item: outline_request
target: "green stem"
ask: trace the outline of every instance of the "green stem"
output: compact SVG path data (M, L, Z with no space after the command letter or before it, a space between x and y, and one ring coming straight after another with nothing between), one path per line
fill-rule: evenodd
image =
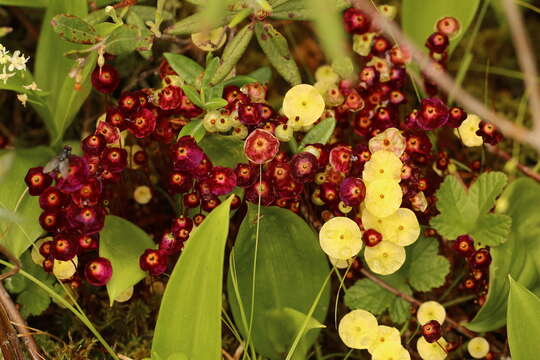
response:
M466 270L462 270L452 283L446 290L443 294L439 299L438 301L441 302L448 296L451 292L460 282L466 274Z
M465 295L467 296L460 297L449 301L445 303L442 303L442 305L446 308L457 305L462 303L467 302L471 300L476 298L476 296L474 295Z
M35 277L20 268L19 273L26 278L31 281L42 289L58 302L60 303L73 313L97 338L114 360L119 360L118 356L93 325L86 315L76 309L66 300L62 296L58 295L55 291ZM0 264L4 265L11 269L16 266L12 264L3 260L0 260Z
M299 332L298 332L286 357L285 360L291 360L292 357L300 341L304 334L307 327L308 322L310 321L323 293L327 286L333 272L333 268L327 276L321 287L306 316L302 325Z

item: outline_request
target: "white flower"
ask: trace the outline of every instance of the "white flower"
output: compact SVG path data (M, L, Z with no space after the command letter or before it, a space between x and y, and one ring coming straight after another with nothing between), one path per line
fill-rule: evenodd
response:
M25 58L23 54L18 50L16 50L13 54L10 60L11 60L11 64L9 65L8 70L9 71L17 70L24 71L26 70L26 64L29 59L29 57Z
M28 99L28 98L27 94L19 94L18 93L17 98L24 107L26 107L26 103Z
M32 83L28 85L24 85L23 88L27 90L38 91L42 91L42 89L41 89L37 86L36 82L32 82Z

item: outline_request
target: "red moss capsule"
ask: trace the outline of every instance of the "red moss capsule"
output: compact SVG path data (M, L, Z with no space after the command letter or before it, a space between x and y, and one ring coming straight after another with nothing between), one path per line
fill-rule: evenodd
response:
M382 234L377 231L373 229L366 229L362 235L362 239L364 243L367 247L373 247L380 243L383 239Z
M97 286L103 286L109 281L113 274L113 270L111 262L107 259L102 257L98 257L88 262L85 268L84 272L86 280L92 285Z
M333 148L330 152L329 157L329 162L333 169L340 172L347 174L350 170L352 157L352 150L350 146L338 145Z
M98 249L99 245L99 234L97 233L95 234L90 235L84 234L85 235L80 235L77 237L77 241L81 250L87 252Z
M445 17L443 18L438 20L436 25L436 29L437 31L446 35L449 37L451 37L455 35L459 32L460 28L460 24L458 20L456 18L452 17Z
M364 200L366 192L366 188L364 183L361 179L352 177L348 177L343 180L340 185L339 197L344 204L348 206L357 206Z
M194 225L197 226L198 226L203 222L206 217L204 214L203 214L200 213L193 216Z
M106 147L107 143L103 135L99 134L93 134L88 136L82 140L81 145L83 152L87 155L94 155L99 156Z
M235 173L233 169L219 166L214 166L210 172L210 177L209 175L211 190L212 194L219 196L224 195L229 193L236 187L237 181Z
M72 236L65 234L59 234L54 237L54 240L52 246L52 254L55 259L63 261L67 261L72 259L77 253L79 249L79 244L77 240Z
M172 158L174 165L174 169L182 171L188 171L193 170L199 166L204 157L204 153L200 147L196 143L192 136L184 136L179 139L177 143L173 145L172 150Z
M195 192L190 192L192 193L187 193L183 195L183 201L184 205L188 208L195 208L199 206L200 204L201 199L199 194Z
M247 158L252 162L256 164L263 164L272 160L276 155L279 150L280 142L276 137L267 131L259 129L255 129L246 139L244 145L244 152Z
M106 121L107 123L121 131L126 129L128 125L128 122L126 121L126 117L123 111L119 108L115 107L116 108L110 108L107 110Z
M439 32L435 32L429 36L425 44L428 49L435 53L440 54L447 50L449 43L449 39L447 35L443 33Z
M369 17L363 12L353 7L349 7L343 14L343 19L345 26L346 31L353 34L362 34L368 31L371 25L371 21Z
M441 332L441 327L440 323L436 320L431 320L422 326L422 334L425 339L428 343L433 343L440 339L442 335Z
M159 244L159 249L164 251L166 255L172 255L179 252L182 248L183 246L183 242L175 237L174 233L172 232L165 232L160 239Z
M137 112L139 109L141 105L140 103L140 99L138 94L134 92L130 92L126 93L122 93L120 97L118 103L119 103L119 107L123 112L125 114L129 116Z
M187 192L192 189L193 185L193 178L190 173L186 172L178 171L173 171L168 177L168 189L173 193L183 193Z
M101 163L104 168L114 173L122 172L127 166L127 157L128 157L126 149L115 147L109 147L104 150L101 156Z
M139 260L139 264L142 270L147 271L152 275L156 276L160 275L166 271L168 262L168 258L166 252L161 249L156 250L152 249L147 249L141 256Z
M158 94L158 106L163 110L175 110L179 108L181 104L182 100L183 92L181 88L173 85L169 85L162 89Z
M91 81L94 88L99 92L107 94L113 92L117 87L119 83L119 76L117 70L112 66L108 64L104 64L102 67L96 66L92 73L91 77Z
M245 199L255 204L259 204L259 197L261 205L265 206L269 206L273 202L275 198L271 182L268 178L264 178L257 181L250 187L246 188L245 193Z
M439 128L443 126L447 123L449 116L449 112L446 106L439 98L435 98L422 99L421 108L417 120L417 124L421 129L426 130L433 130Z
M491 256L488 249L484 248L481 248L472 253L469 259L470 264L474 268L487 268L491 263Z
M69 157L69 163L67 175L65 178L60 174L57 175L57 188L63 192L67 193L79 190L88 179L88 164L85 158L73 155Z
M303 151L293 156L291 160L291 175L297 182L304 183L312 181L318 169L318 162L316 157L311 153Z
M40 195L39 200L39 204L42 209L47 210L51 210L60 209L66 202L66 197L60 190L55 187L49 187Z
M39 223L43 229L49 232L55 232L63 225L62 221L63 219L61 213L51 210L46 210L42 212L39 218Z
M25 182L28 188L29 194L33 196L39 195L52 184L52 178L49 174L43 173L43 167L35 167L29 169L25 177Z

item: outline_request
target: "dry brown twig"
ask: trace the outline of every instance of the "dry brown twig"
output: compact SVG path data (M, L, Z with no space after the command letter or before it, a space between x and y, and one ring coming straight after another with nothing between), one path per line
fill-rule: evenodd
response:
M505 9L505 13L507 17L516 51L518 61L524 74L524 81L529 97L529 110L534 122L533 132L537 138L540 134L540 88L537 81L538 73L536 66L536 62L523 20L522 15L516 3L512 0L503 0L502 3Z
M375 24L385 33L389 36L395 39L398 45L406 49L423 73L441 89L448 94L452 93L457 101L468 111L475 114L498 127L505 135L521 142L529 144L538 151L540 151L540 136L535 135L535 133L521 126L515 124L503 116L491 110L473 96L467 92L460 86L445 72L439 71L432 60L411 41L403 33L395 23L382 15L370 4L369 0L349 0L354 7L361 10L373 19Z

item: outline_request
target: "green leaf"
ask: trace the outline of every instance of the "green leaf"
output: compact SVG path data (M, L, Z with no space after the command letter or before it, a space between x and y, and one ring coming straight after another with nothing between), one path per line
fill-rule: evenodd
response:
M192 103L199 107L204 107L204 105L201 99L201 97L199 93L195 87L186 84L182 86L182 89L186 95Z
M147 28L145 22L138 13L139 12L134 11L132 11L131 7L126 19L127 24L131 24L137 26L142 32L144 37L148 39L149 43L145 46L141 44L142 48L146 47L146 49L142 49L138 50L139 54L144 58L148 60L152 55L152 51L150 50L152 45L153 34Z
M166 29L164 33L175 35L183 35L195 33L200 32L203 28L205 23L204 14L198 13L185 18ZM226 10L214 25L216 27L218 27L227 24L233 17L234 13Z
M272 76L272 71L270 67L266 66L259 68L252 72L247 75L249 77L256 79L256 81L262 84L268 83L271 80Z
M239 75L234 77L233 77L224 81L224 86L234 85L235 86L241 87L247 84L259 82L256 78L244 75Z
M109 297L111 306L116 298L124 291L133 286L145 277L146 273L139 267L139 258L146 249L156 247L151 238L141 229L132 223L124 219L111 215L107 215L104 227L100 233L100 240L99 255L110 260L113 271L112 276L107 285L107 290Z
M136 25L126 24L117 28L110 34L105 43L107 52L113 55L120 55L132 52L136 50L149 50L152 44L152 40L147 29L142 29Z
M211 99L204 104L204 108L209 111L216 110L224 107L227 106L228 102L224 99L220 98L213 98L215 99Z
M123 25L109 22L103 22L95 25L95 28L98 34L103 37L110 35L113 31Z
M286 353L290 347L289 345L292 341L297 333L301 330L302 325L306 318L306 315L294 309L286 307L286 308L273 309L268 311L263 315L267 326L267 335L270 341L278 353ZM302 355L307 353L311 344L303 339L297 347L295 354L299 359L303 359ZM325 326L312 317L308 321L306 331L325 327Z
M83 68L81 71L81 88L75 91L76 84L76 80L68 77L65 79L59 92L61 96L58 99L58 103L55 107L55 109L53 121L57 130L56 135L51 142L53 145L57 145L63 140L63 135L76 116L80 108L88 96L92 88L90 80L91 74L95 66L97 55L98 54L94 52L89 55Z
M318 124L313 127L304 137L299 145L299 151L301 151L306 145L318 143L325 144L329 141L334 131L336 124L336 120L333 118L328 118L323 120Z
M215 75L219 65L220 61L219 57L212 57L207 63L207 64L202 80L202 87L206 88L210 85L210 81L214 76Z
M196 227L192 232L172 273L163 296L159 312L152 345L152 352L156 352L161 358L167 358L174 353L182 353L189 359L197 360L216 359L221 359L221 320L222 298L222 281L224 257L224 250L229 230L229 219L231 196L210 213L200 226Z
M222 61L220 65L212 79L212 83L217 83L223 80L233 69L245 52L253 36L254 30L253 24L249 23L243 27L226 46L223 52Z
M386 276L376 276L407 295L412 295L411 287L418 291L426 292L443 285L450 269L449 261L444 257L438 254L439 250L438 241L434 238L427 238L421 235L416 242L406 248L406 260L404 264L396 273ZM345 302L347 306L353 309L361 308L379 315L387 310L393 322L402 323L410 317L410 304L381 287L369 279L361 279L346 291Z
M282 359L295 337L280 338L271 338L267 337L268 313L270 309L291 308L303 314L307 314L328 273L329 269L326 258L319 248L316 235L304 220L289 210L276 207L261 207L260 212L260 237L258 243L255 292L252 337L255 347L260 354L271 359ZM228 285L228 294L234 318L243 335L247 337L247 324L243 323L239 302L234 290L233 277L237 279L239 293L246 318L250 317L255 242L258 210L256 205L248 204L248 211L241 225L233 251L231 268L236 269L236 274L229 272ZM329 289L326 288L313 314L313 318L321 322L325 320L330 298ZM304 350L310 347L319 331L311 331L304 336L305 345ZM281 323L281 328L295 327L288 321ZM303 359L307 357L297 349L296 355ZM274 344L281 339L286 343ZM272 324L272 327L280 325Z
M170 65L177 74L186 82L191 85L195 84L196 79L200 77L204 70L200 65L191 59L183 55L170 53L164 53L164 55Z
M259 44L268 58L270 62L276 69L281 76L291 84L294 85L301 83L301 79L298 67L288 47L287 41L283 35L276 30L270 23L256 22L255 31L257 38Z
M511 230L508 240L503 244L490 250L492 261L489 271L489 281L488 292L485 303L480 309L472 321L466 325L469 329L479 332L491 331L504 326L506 319L507 300L509 289L508 275L527 288L533 289L540 277L540 220L540 185L530 178L520 178L508 186L497 202L497 210L503 212L511 217L512 221Z
M49 3L49 0L0 0L0 5L5 6L12 6L31 7L47 7Z
M203 123L201 119L193 119L183 127L179 133L178 138L177 136L178 139L184 136L188 135L193 137L197 143L200 142L205 135L206 131L203 125Z
M32 315L39 315L48 308L51 302L49 295L41 288L27 279L19 273L18 273L5 280L7 290L14 294L18 294L16 300L20 307L21 314L25 317ZM25 252L21 258L21 267L28 273L32 275L50 287L56 282L52 275L45 272L42 267L33 263L29 252Z
M76 16L65 14L58 14L51 20L51 24L55 32L62 38L70 42L81 44L96 44L100 39L95 28L80 18Z
M496 198L506 184L507 178L502 172L490 172L481 174L467 192L463 185L453 176L447 176L436 194L438 199L437 207L441 214L431 219L431 224L444 238L453 239L460 235L469 234L477 242L483 245L496 246L506 241L511 225L511 219L504 215L487 213L493 206Z
M473 19L480 2L480 0L463 0L441 1L409 0L403 0L402 5L402 23L404 32L409 36L414 43L427 52L427 50L424 45L428 37L433 33L437 22L440 18L451 16L457 19L460 23L461 32L452 40L449 49L450 54L454 50L460 40L466 32ZM417 16L422 13L421 17Z
M235 137L213 134L209 134L200 141L199 145L204 151L210 159L214 166L220 166L234 168L239 163L248 161L244 154L243 147L243 141Z
M518 283L509 276L510 286L510 291L508 303L508 324L507 328L510 351L514 360L523 360L536 359L540 351L540 343L530 340L540 337L540 322L537 320L540 319L540 299L522 285Z
M314 20L314 25L317 35L325 54L332 64L337 73L344 79L354 70L351 60L347 61L346 42L347 37L344 29L342 16L335 5L335 0L307 0L305 6L309 7L312 12Z
M49 148L43 147L35 147L37 148L12 150L0 152L0 157L14 156L9 172L9 176L5 177L0 185L0 207L15 214L20 219L15 224L8 220L0 220L0 244L6 247L14 256L19 257L43 232L38 220L41 210L36 197L32 197L26 193L26 186L24 178L29 168L44 165L55 155Z
M286 0L280 2L276 5L272 4L273 8L272 13L270 17L273 19L286 20L312 20L315 14L314 15L315 10L304 0ZM329 4L335 4L336 10L341 11L351 5L343 0L334 0L329 2Z
M445 279L450 270L450 265L448 260L444 256L438 255L439 249L438 242L433 238L428 238L420 237L416 242L406 248L408 261L406 269L406 274L409 284L416 290L425 292L441 286L445 283Z
M67 94L62 90L70 83L70 93L77 93L77 97L86 98L90 88L84 81L82 88L77 92L73 90L73 79L69 78L68 74L75 65L75 61L58 55L74 50L82 50L88 46L70 43L60 38L54 31L51 22L54 16L67 13L80 17L84 17L87 13L87 0L58 0L49 2L42 24L36 53L34 73L36 82L40 88L49 93L47 100L49 112L56 119L60 117L59 113L65 113L74 114L79 109L67 111L66 103L65 99ZM57 128L58 124L58 120L53 120L53 126L49 128L52 139L61 139L66 126L61 129ZM70 117L65 123L71 123L73 117Z
M352 309L364 309L376 315L380 315L388 310L392 321L398 324L405 322L410 315L410 311L411 307L409 303L401 298L396 296L387 290L381 287L369 279L360 279L351 287L347 291L345 295L345 304ZM410 295L413 293L410 288L406 283L401 275L397 274L386 276L378 276L387 283L401 291Z

